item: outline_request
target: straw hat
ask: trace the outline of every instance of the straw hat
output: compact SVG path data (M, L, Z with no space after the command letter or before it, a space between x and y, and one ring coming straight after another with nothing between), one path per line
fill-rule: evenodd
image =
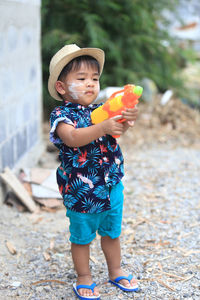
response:
M100 67L100 74L102 73L104 62L104 51L98 48L80 48L75 44L69 44L71 45L66 45L57 52L52 58L50 62L49 69L49 74L50 72L48 83L48 89L51 96L55 99L61 101L63 100L58 94L55 88L55 84L62 70L69 62L75 58L80 56L87 55L94 57L98 62Z

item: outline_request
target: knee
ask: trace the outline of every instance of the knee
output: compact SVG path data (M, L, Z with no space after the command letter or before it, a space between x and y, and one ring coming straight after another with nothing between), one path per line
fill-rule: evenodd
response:
M83 244L81 244L71 243L71 250L76 249L85 249L89 248L91 243Z
M115 237L113 238L109 236L101 236L101 241L115 241L119 240L119 237Z
M110 247L119 243L119 237L115 238L111 238L110 236L104 236L102 237L101 238L101 245L102 249L108 247Z

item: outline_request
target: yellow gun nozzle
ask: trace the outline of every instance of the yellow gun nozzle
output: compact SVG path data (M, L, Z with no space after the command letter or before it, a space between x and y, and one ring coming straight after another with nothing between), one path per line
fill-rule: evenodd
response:
M102 106L101 106L97 108L91 113L91 119L93 124L97 124L109 118L109 115L107 111L103 110Z

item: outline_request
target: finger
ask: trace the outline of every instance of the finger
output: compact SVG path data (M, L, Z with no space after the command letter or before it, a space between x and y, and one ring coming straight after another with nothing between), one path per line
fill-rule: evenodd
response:
M118 115L111 118L111 120L113 120L117 121L121 119L122 119L122 115Z
M114 131L112 135L114 135L119 136L123 134L123 131L121 130L117 130L119 131Z
M127 111L122 114L123 118L125 117L129 117L133 116L134 117L138 115L138 113L137 112Z
M129 113L125 113L127 114L123 114L123 118L127 118L131 119L132 118L136 118L137 116L137 114Z
M122 115L127 114L131 114L135 115L138 114L138 110L131 110L133 109L129 110L131 109L124 111L123 110Z
M113 127L113 131L117 134L121 134L121 133L123 130L123 124L119 123L117 124L115 124L117 125Z
M134 121L128 121L128 125L131 127L135 126L134 125Z
M122 129L123 127L123 123L121 122L116 122L115 127L118 129Z
M123 118L127 121L136 121L137 117L138 116L127 116Z
M130 120L135 120L137 118L138 114L136 113L124 113L123 116L123 118Z
M124 110L122 111L125 112L138 112L138 108L134 107L135 108L127 108Z

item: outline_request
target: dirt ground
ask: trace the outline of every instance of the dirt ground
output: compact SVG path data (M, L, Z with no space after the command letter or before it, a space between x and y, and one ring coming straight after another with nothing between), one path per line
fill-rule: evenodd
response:
M200 204L200 189L199 185L200 171L200 113L186 106L177 99L172 99L164 106L160 105L159 98L153 103L139 105L139 116L133 130L129 130L119 141L124 153L126 174L124 181L125 187L125 197L124 220L122 226L122 262L123 268L130 272L134 272L140 284L141 291L133 296L140 300L163 299L179 300L186 299L200 299L199 273L200 249L199 241L200 229L200 220L199 216ZM1 208L0 257L0 299L38 300L43 299L76 299L72 291L72 283L76 280L71 259L68 226L64 208L50 209L41 206L39 213L20 212L16 207L9 206L4 204ZM99 237L91 244L91 267L94 278L100 287L101 299L134 299L132 294L123 293L110 285L108 279L105 262L99 247ZM51 169L58 167L57 152L48 141L48 124L44 124L44 141L47 146L37 166Z

